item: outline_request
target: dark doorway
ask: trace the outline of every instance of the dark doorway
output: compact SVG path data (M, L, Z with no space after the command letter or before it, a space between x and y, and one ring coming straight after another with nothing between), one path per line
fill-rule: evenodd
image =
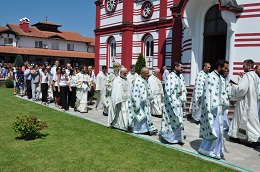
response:
M204 35L204 39L203 60L203 64L207 62L211 64L212 66L211 71L214 70L216 62L220 59L225 59L226 51L226 39L227 25L226 23L223 19L219 10L219 9L218 5L215 5L210 8L206 14L205 18Z

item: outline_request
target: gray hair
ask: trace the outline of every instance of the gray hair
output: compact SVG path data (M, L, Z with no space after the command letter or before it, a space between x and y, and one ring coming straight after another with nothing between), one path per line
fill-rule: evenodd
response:
M145 70L148 70L149 72L149 68L148 67L144 67L141 69L141 73L144 73Z
M123 72L127 71L128 69L124 67L120 69L120 73Z
M208 65L212 65L210 63L206 62L205 64L204 62L204 67Z
M156 67L153 69L153 72L160 72L160 69Z

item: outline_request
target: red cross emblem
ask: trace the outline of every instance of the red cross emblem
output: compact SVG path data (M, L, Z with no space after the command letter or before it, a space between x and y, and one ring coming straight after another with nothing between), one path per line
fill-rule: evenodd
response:
M151 58L148 58L148 62L147 60L148 64L148 66L151 66L151 62L152 62Z

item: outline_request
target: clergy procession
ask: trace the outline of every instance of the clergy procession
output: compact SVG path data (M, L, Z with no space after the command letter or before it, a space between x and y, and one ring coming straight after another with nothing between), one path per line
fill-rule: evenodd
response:
M178 144L183 145L186 137L186 133L191 132L185 130L184 122L186 117L187 92L185 80L182 74L184 66L182 62L174 62L173 72L169 72L165 66L163 67L162 82L160 79L160 68L153 68L151 76L148 67L143 67L139 76L135 71L135 65L128 66L130 70L117 62L113 62L113 71L107 74L107 66L102 66L101 70L95 78L92 66L83 66L81 70L72 68L68 63L66 67L59 65L59 61L56 61L54 66L33 66L28 68L23 74L19 68L14 73L14 80L19 86L14 88L15 94L18 88L20 96L23 96L23 78L27 80L32 79L31 85L27 84L26 93L29 99L32 97L34 101L41 100L42 104L48 105L52 98L57 108L59 108L65 111L71 108L81 113L88 113L93 102L94 90L97 94L97 101L95 105L96 110L102 112L107 117L108 127L118 129L127 132L139 134L144 134L149 136L158 135L159 141L165 144ZM235 144L244 141L248 142L254 146L260 146L260 67L254 65L253 61L249 59L244 61L243 67L244 71L239 74L239 81L235 82L228 79L229 70L228 67L229 62L221 58L216 64L205 63L202 70L197 74L189 110L191 112L195 125L200 125L200 130L198 136L202 141L197 151L201 154L218 160L224 158L224 154L229 152L225 144L224 131L228 134L229 140ZM236 105L231 122L228 116L230 105L234 101ZM161 128L156 128L153 121L161 117Z

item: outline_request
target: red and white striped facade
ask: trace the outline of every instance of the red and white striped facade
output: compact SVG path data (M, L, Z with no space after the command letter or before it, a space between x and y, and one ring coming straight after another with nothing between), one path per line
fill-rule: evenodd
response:
M194 85L196 74L202 69L203 57L203 43L204 21L206 13L210 7L220 3L220 0L96 0L96 18L95 41L95 72L100 71L102 65L107 65L110 72L112 69L112 64L115 60L128 68L131 64L135 64L139 54L142 53L146 59L146 63L149 68L157 67L161 69L165 65L171 69L175 61L182 61L184 64L184 75L187 85ZM238 5L245 7L241 13L237 13L223 8L219 5L219 9L223 18L227 24L226 59L229 61L230 77L236 81L238 72L242 71L242 62L246 59L251 59L260 65L260 56L258 55L260 48L260 0L237 0ZM143 15L146 3L152 3L152 8L148 11L153 14L147 18ZM150 39L153 45L153 53L149 55L149 50L146 46ZM114 42L116 46L114 50L110 49Z

